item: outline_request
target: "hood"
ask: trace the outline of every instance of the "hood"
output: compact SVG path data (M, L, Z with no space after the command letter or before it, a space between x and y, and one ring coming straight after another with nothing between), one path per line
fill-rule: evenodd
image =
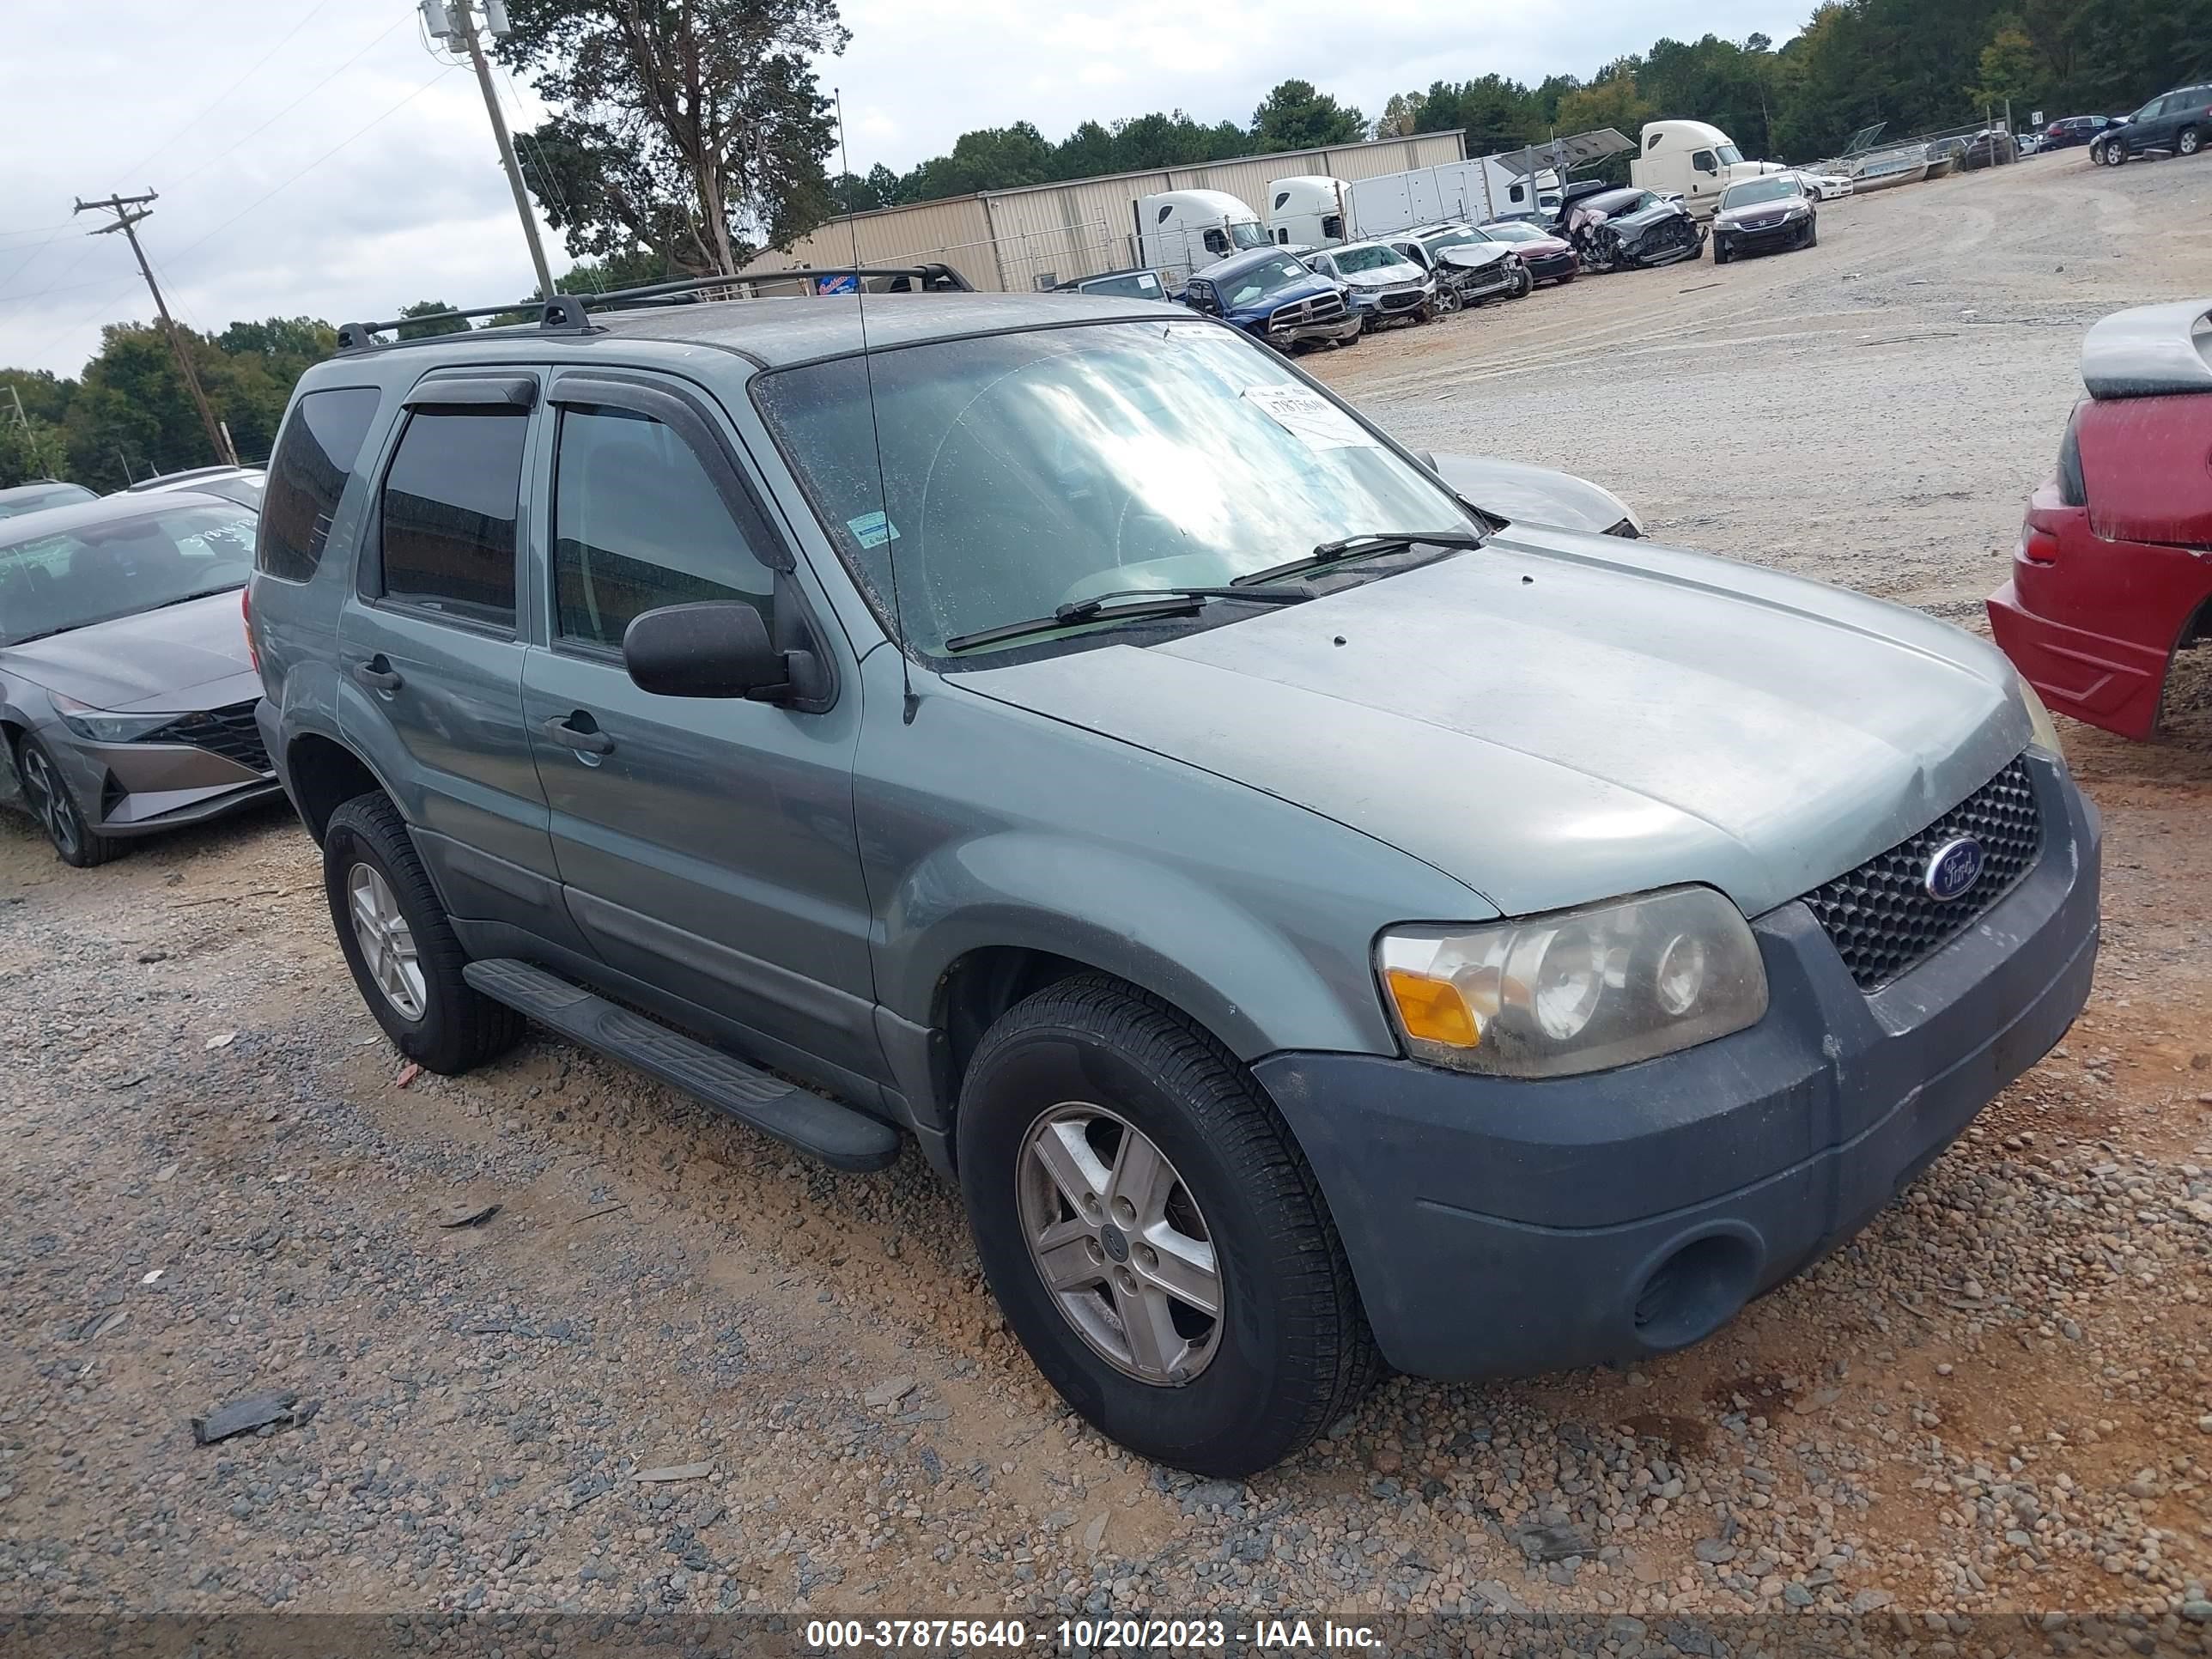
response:
M1479 550L1148 648L1117 644L955 677L961 686L1210 771L1334 819L1450 874L1506 915L1527 915L1680 882L1711 884L1753 916L1800 895L1913 834L1991 777L2029 741L2030 719L2010 667L1992 647L1917 612L1751 566L1614 538L1515 527Z
M1687 210L1676 202L1663 201L1650 207L1632 213L1613 216L1604 221L1624 235L1633 235L1657 224L1686 216Z
M226 592L0 649L0 669L52 691L112 713L192 707L194 689L252 672L237 590Z
M1506 520L1602 533L1626 519L1634 524L1634 515L1620 499L1595 483L1556 470L1486 457L1433 453L1423 458L1455 492L1476 507Z
M1738 224L1749 220L1761 220L1783 215L1794 207L1803 207L1807 199L1801 196L1747 204L1721 210L1716 216L1717 223Z
M1358 288L1385 288L1420 284L1427 279L1427 273L1413 262L1401 260L1396 264L1364 270L1346 276L1343 279L1348 285Z
M1441 263L1464 270L1482 270L1498 263L1516 251L1510 244L1486 242L1479 244L1457 245L1443 248L1437 256Z

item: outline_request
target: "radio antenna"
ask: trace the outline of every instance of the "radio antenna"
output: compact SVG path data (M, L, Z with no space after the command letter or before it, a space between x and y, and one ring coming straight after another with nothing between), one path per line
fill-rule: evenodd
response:
M900 659L902 696L902 723L912 724L919 704L910 675L910 663L905 647L895 550L896 531L890 516L887 488L866 319L866 282L859 247L849 149L842 110L841 88L832 88L838 126L841 161L846 180L845 202L851 246L855 296L879 497L879 515L892 609L892 641Z

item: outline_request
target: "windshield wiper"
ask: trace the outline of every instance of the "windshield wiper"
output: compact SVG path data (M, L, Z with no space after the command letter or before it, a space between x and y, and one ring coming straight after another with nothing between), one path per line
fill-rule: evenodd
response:
M169 599L157 602L148 610L167 608L194 600L235 591L245 585L243 581L226 584L186 593Z
M1262 604L1292 604L1316 597L1304 586L1277 587L1241 585L1176 586L1115 591L1059 605L1049 616L1004 624L948 639L944 648L952 653L1098 620L1117 623L1194 614L1209 601L1229 600ZM1125 600L1148 601L1124 605L1115 602Z
M1406 550L1416 544L1461 550L1479 548L1485 544L1481 534L1468 532L1369 532L1320 544L1302 558L1233 578L1234 585L1261 584L1305 573L1349 559L1364 558Z

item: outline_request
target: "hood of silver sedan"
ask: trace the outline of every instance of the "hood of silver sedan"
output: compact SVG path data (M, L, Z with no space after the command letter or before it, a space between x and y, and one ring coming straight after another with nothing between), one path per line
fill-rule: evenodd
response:
M1516 915L1685 881L1712 884L1753 916L1808 890L1917 831L1995 775L2029 740L2030 720L2008 665L1990 646L1918 612L1749 565L1610 537L1516 526L1477 551L1149 647L1114 644L956 677L962 686L1189 763L1310 809L1431 864Z
M187 695L191 690L251 672L238 592L234 589L0 648L0 669L46 689L104 710L191 708L200 705Z

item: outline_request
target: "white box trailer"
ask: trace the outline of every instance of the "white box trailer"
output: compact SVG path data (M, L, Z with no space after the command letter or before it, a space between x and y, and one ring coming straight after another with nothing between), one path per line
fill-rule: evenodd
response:
M1276 244L1327 246L1391 234L1416 225L1450 220L1480 222L1504 218L1545 217L1556 212L1559 198L1558 174L1547 169L1531 174L1514 170L1497 157L1484 157L1349 181L1324 175L1298 175L1275 180L1269 186L1268 233Z

